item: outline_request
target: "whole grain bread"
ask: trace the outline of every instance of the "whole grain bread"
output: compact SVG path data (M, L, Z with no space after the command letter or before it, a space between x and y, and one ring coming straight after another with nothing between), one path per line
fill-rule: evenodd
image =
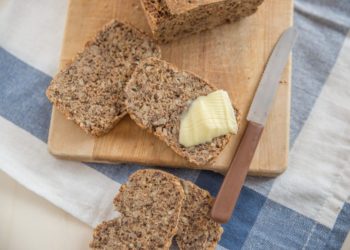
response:
M178 245L181 250L185 250L189 249L196 250L208 250L215 249L220 239L224 229L210 217L210 211L213 203L213 199L207 191L200 188L191 182L182 180L181 182L185 193L185 199L182 208L177 231L175 238Z
M114 20L103 27L91 41L87 42L82 52L78 53L69 65L68 65L54 77L46 92L47 97L54 105L61 112L70 120L72 120L82 128L86 132L95 136L99 136L108 132L126 113L124 102L125 101L124 86L129 79L137 64L143 59L151 56L156 57L160 57L160 48L149 38L143 33L130 25Z
M263 0L181 0L141 0L142 5L150 27L155 39L161 42L167 42L195 33L212 28L221 24L238 20L254 13Z
M178 222L184 198L184 192L182 187L178 178L165 172L158 170L149 170L140 170L131 175L127 183L122 185L119 192L114 201L114 205L121 214L121 216L113 220L101 223L94 231L93 240L89 246L93 249L102 249L106 250L119 249L169 249L172 242L172 238L176 234Z
M214 138L211 142L206 143L186 148L179 143L179 132L181 115L189 106L192 101L200 96L207 95L217 89L195 75L178 69L172 65L164 61L154 58L149 58L140 63L125 88L127 110L131 118L142 128L152 133L167 144L178 154L190 162L196 165L201 165L210 164L220 153L228 142L231 135L229 134Z

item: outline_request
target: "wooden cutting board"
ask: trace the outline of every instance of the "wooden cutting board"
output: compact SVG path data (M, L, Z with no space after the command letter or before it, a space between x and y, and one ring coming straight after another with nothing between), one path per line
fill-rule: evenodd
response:
M194 72L219 88L227 90L236 107L240 110L242 116L239 133L233 137L228 145L212 166L207 166L203 168L221 173L225 172L238 144L246 125L245 118L265 65L273 47L282 32L292 24L292 0L265 0L256 13L238 22L224 25L212 30L199 34L162 46L162 57L180 68ZM54 107L52 114L48 143L50 152L58 157L89 162L130 162L148 165L183 167L189 167L188 163L176 154L162 142L138 127L127 116L108 134L99 138L94 138L86 134L71 121L66 120ZM115 18L126 21L151 34L138 0L71 0L69 6L60 64L61 69L104 24ZM284 171L287 165L289 137L290 97L291 83L291 64L289 63L282 77L275 102L260 143L254 157L249 174L253 175L274 176Z

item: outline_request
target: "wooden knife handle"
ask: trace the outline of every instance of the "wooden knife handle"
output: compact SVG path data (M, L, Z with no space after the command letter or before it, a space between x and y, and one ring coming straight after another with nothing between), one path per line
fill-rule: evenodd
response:
M230 165L215 201L213 206L211 210L211 217L216 221L220 223L226 223L230 218L238 198L248 172L249 167L252 160L259 141L263 130L263 126L257 123L249 121L248 122L245 132L234 157Z

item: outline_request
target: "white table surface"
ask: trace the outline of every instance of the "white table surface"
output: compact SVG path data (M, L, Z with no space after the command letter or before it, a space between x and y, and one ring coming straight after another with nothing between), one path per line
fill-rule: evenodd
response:
M0 250L35 250L48 249L57 250L74 250L87 249L92 236L92 229L41 197L40 197L19 184L0 170Z

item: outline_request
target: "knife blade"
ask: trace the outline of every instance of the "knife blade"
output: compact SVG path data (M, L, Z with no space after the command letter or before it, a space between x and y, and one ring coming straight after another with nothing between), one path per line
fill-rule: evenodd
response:
M279 39L272 52L264 71L251 105L247 118L248 123L239 145L230 165L211 210L211 217L216 221L220 223L225 223L230 219L241 189L248 172L249 167L260 139L261 135L278 88L278 84L289 57L289 54L297 38L297 31L292 27L284 31Z
M255 122L260 124L265 125L267 117L273 103L274 98L276 94L278 88L277 88L280 78L287 63L289 54L295 42L297 37L297 31L292 27L284 31L272 52L261 79L251 105L247 116L247 120Z

